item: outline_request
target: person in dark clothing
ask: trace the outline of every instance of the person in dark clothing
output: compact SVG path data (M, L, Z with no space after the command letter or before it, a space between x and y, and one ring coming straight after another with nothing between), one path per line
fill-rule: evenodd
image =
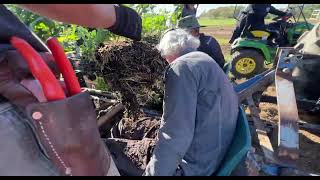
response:
M183 10L182 11L181 18L191 15L197 16L196 15L198 5L199 4L195 5L197 4L184 4ZM197 6L196 7L194 6L196 5Z
M225 62L224 55L223 55L221 47L217 40L211 36L208 36L203 33L200 33L200 27L205 27L200 25L196 17L191 15L180 19L177 26L179 28L184 29L191 33L194 37L198 37L200 41L200 45L198 49L198 50L207 54L214 59L219 66L223 69Z
M291 14L278 10L275 8L270 4L249 4L245 9L245 10L241 12L239 17L239 21L237 25L229 42L231 45L234 41L234 40L241 36L241 35L249 30L264 30L268 29L265 23L265 18L268 14L269 13L282 17L287 15L291 16ZM273 29L271 30L275 30L277 29Z

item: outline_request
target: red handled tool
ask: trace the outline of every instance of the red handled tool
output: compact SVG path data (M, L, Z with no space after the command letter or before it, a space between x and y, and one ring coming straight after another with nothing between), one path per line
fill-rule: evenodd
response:
M62 88L54 75L50 69L40 55L35 51L31 45L30 45L24 40L20 38L16 37L12 37L10 41L11 43L24 58L27 62L31 72L35 78L39 81L42 87L44 94L47 99L47 101L53 101L60 100L66 98L65 94Z
M58 67L64 78L65 83L69 94L71 96L75 95L81 92L81 88L78 80L71 64L64 52L64 50L56 38L49 38L47 42L47 44L52 53Z
M61 85L45 62L39 54L24 40L20 38L16 37L12 37L10 41L11 43L24 58L27 62L31 72L35 78L39 81L47 101L52 101L61 100L67 97L66 96ZM56 63L64 78L66 87L67 87L68 95L71 96L75 95L81 92L81 87L70 62L67 58L62 47L61 47L56 38L50 38L48 41L48 46L52 53Z

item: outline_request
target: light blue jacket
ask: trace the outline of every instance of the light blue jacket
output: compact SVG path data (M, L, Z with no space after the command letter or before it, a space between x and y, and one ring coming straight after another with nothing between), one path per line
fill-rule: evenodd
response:
M232 86L227 77L219 66L211 57L204 53L196 51L183 55L171 63L165 74L165 94L163 108L164 112L163 114L157 143L151 159L146 168L145 175L162 175L166 176L177 175L184 175L188 176L199 175L207 176L213 174L218 167L224 156L231 142L235 129L238 113L238 98Z

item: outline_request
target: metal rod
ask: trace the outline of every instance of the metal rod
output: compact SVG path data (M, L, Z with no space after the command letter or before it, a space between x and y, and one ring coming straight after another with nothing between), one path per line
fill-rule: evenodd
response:
M108 113L98 119L97 123L99 128L107 123L111 123L110 122L115 115L121 111L124 110L124 106L120 103L116 105L115 105Z
M275 71L273 70L271 70L261 78L254 83L250 85L248 85L248 87L243 90L239 92L238 93L239 101L240 103L247 99L250 96L256 92L260 91L264 91L270 85L274 82L274 77Z
M286 58L281 58L278 63L276 73L275 81L276 87L279 116L278 127L279 127L278 136L278 158L282 163L294 166L296 165L296 161L299 156L299 138L298 129L299 131L298 122L299 118L298 115L298 111L292 79L292 73L290 69L289 70L290 63L287 63L283 60Z
M88 88L82 88L84 89L90 93L92 95L100 96L104 96L108 98L115 99L117 99L115 95L112 93L104 91L94 89Z
M302 6L302 7L303 8L299 7L300 8L302 17L303 17L307 27L308 27L308 30L311 30L310 26L309 26L308 22L305 17L303 11L304 7L304 3Z

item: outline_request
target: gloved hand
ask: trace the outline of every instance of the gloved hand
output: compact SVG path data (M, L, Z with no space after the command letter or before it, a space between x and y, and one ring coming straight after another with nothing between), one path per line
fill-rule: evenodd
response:
M44 98L42 91L39 87L37 83L30 72L27 64L21 55L15 50L11 50L6 53L6 55L0 59L0 94L7 99L12 103L23 109L29 104L37 101ZM51 54L47 53L39 53L55 74L57 76L60 74ZM29 90L32 89L32 91Z
M131 8L120 5L115 5L116 18L116 22L113 26L108 28L108 30L109 30L115 34L122 36L123 36L139 41L141 40L142 26L142 20L138 13L132 9Z

